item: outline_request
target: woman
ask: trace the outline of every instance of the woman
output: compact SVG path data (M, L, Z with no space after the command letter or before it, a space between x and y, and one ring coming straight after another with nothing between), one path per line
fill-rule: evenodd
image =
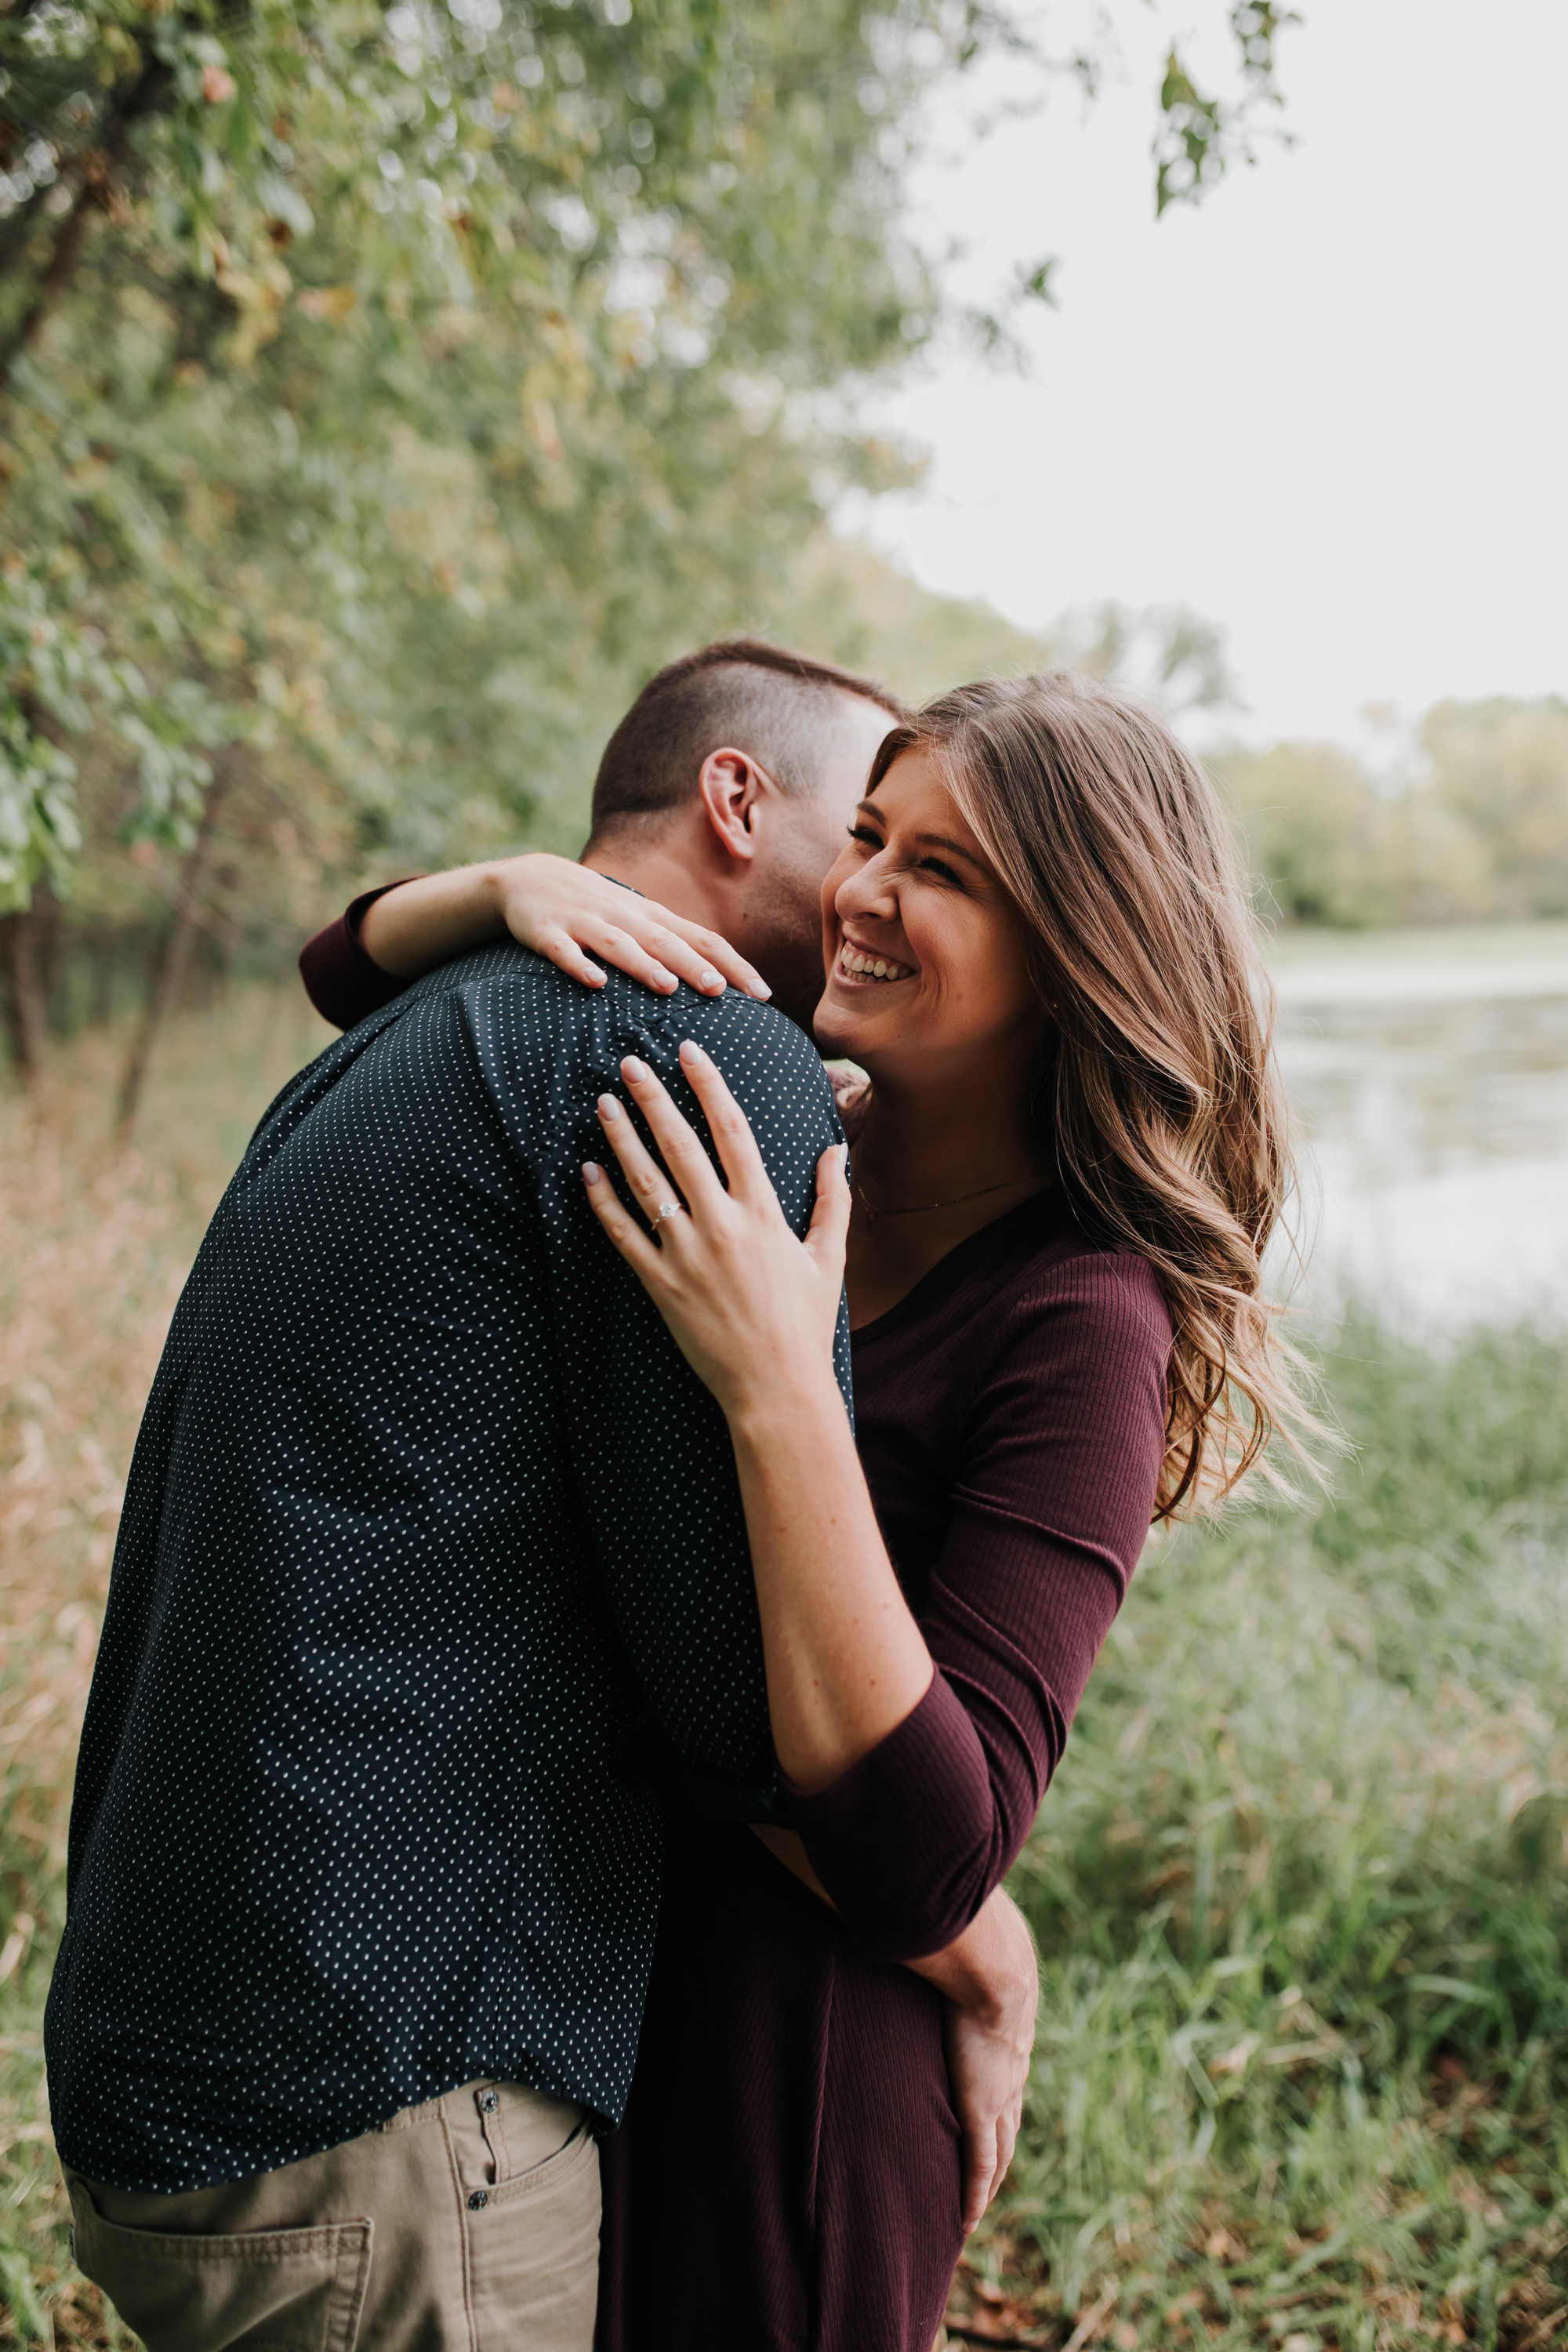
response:
M1028 1831L1151 1521L1212 1502L1299 1416L1259 1268L1290 1174L1249 915L1213 789L1158 720L1127 699L1061 677L962 688L885 740L850 839L823 891L826 991L815 1022L818 1043L868 1072L850 1177L829 1154L807 1242L787 1228L721 1076L694 1048L682 1057L723 1160L728 1190L649 1071L628 1061L622 1076L664 1165L613 1097L600 1109L621 1182L585 1168L589 1200L730 1419L757 1580L775 1744L798 1836L760 1841L672 1805L658 1948L631 2107L606 2152L600 2342L610 2352L724 2346L929 2352L962 2240L961 2153L935 1991L889 1961L942 1949L980 1916ZM854 1331L857 1442L848 1433L829 1363L842 1263Z

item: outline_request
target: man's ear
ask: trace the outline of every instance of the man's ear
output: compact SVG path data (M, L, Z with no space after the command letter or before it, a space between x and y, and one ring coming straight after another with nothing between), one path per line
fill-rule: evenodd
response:
M752 815L766 787L762 772L749 756L731 747L723 747L707 755L700 769L698 787L700 804L714 835L728 857L748 865L756 854L757 843Z

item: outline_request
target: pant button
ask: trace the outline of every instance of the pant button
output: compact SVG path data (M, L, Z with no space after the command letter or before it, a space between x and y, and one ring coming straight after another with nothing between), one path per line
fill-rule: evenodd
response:
M484 2209L488 2204L488 2192L483 2189L477 2189L469 2194L467 2200L468 2210L475 2211Z
M493 2089L489 2089L480 2095L479 2104L481 2112L487 2114L494 2113L499 2106L499 2093Z

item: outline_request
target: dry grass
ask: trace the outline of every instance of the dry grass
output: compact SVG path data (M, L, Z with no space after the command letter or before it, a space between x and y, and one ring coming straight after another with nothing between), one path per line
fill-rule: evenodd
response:
M107 1129L122 1041L99 1033L62 1053L35 1098L0 1095L0 2342L51 2333L59 2345L111 2343L95 2291L69 2283L41 2060L41 2010L59 1927L73 1753L90 1674L126 1468L168 1320L200 1235L256 1118L288 1076L331 1035L294 992L253 990L173 1025L155 1069L134 1149L116 1150Z

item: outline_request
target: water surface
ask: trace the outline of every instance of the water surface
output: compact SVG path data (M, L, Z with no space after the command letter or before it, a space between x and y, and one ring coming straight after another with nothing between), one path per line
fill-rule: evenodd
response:
M1277 943L1270 958L1280 999L1280 1057L1310 1150L1307 1222L1313 1234L1308 1296L1327 1302L1348 1283L1369 1294L1413 1328L1531 1315L1568 1317L1568 924L1421 933L1292 936Z

